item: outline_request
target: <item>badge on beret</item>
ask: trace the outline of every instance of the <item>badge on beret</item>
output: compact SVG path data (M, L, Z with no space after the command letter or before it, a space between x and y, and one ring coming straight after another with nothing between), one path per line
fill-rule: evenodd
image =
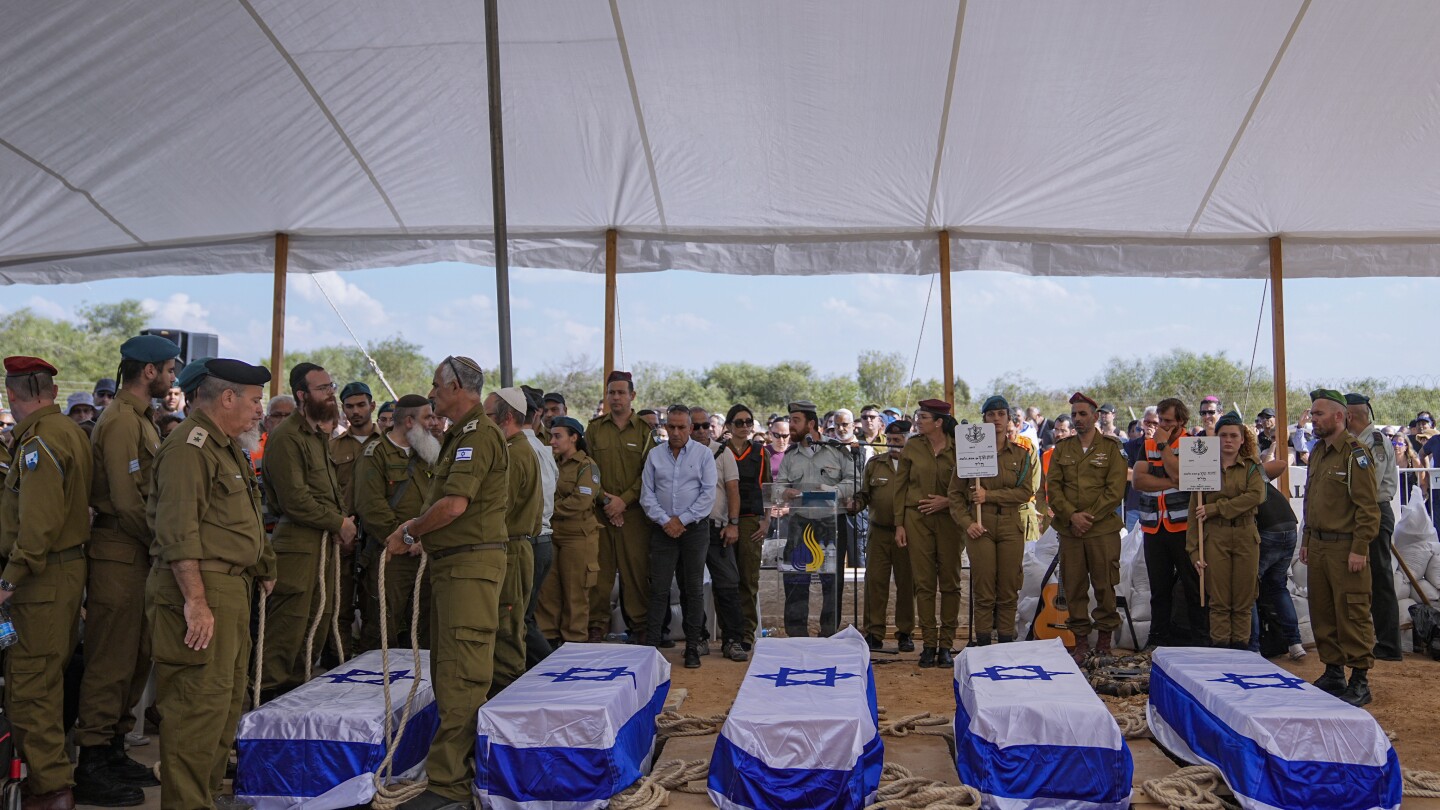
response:
M208 431L201 426L195 426L186 439L187 444L203 448L208 438Z
M465 448L461 448L456 451L455 458L456 462L468 461L472 460L473 454L473 449L467 447Z

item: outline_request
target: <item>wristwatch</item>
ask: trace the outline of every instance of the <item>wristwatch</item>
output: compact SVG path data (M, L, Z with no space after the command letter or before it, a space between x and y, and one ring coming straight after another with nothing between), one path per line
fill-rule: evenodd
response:
M728 525L733 526L738 526L740 522L739 518L732 517L728 519Z
M410 533L410 526L412 521L408 521L402 525L402 538L406 545L413 545L418 542L418 538L414 536Z

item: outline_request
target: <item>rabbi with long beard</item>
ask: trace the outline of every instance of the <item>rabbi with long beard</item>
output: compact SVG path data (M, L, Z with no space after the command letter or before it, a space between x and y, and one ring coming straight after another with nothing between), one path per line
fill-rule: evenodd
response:
M343 515L335 468L326 445L339 414L334 383L326 370L312 363L300 363L291 370L289 380L297 405L295 412L271 432L266 445L264 488L268 506L279 519L271 539L280 571L272 597L268 600L261 679L262 702L302 684L306 675L305 636L314 613L322 614L320 627L330 627L333 603L322 605L317 581L323 553L342 553L352 549L357 534L354 518ZM325 593L334 594L339 585L327 564ZM333 548L321 549L328 542Z
M392 430L366 446L356 466L354 488L355 509L365 528L364 575L370 579L366 594L379 594L378 563L386 538L404 522L421 515L431 480L431 468L440 455L443 420L435 414L428 398L410 393L397 400ZM391 647L408 645L409 639L400 640L400 618L411 618L411 602L421 547L417 544L410 547L410 553L388 560L385 581L387 641ZM419 593L420 619L410 632L419 632L419 646L429 648L430 591L427 573ZM364 605L367 622L360 642L367 650L380 647L378 603Z

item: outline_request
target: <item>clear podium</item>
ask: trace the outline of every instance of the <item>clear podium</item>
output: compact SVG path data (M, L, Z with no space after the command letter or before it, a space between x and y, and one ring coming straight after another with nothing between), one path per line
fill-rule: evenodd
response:
M763 552L764 559L774 565L787 581L820 577L834 577L837 572L838 506L838 493L834 491L791 489L782 484L764 484L763 489L764 506L773 524L779 527L778 536L767 540Z

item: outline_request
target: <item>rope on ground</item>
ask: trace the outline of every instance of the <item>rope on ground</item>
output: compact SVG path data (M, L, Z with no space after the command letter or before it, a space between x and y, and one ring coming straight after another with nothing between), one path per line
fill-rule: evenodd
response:
M877 810L883 808L906 808L910 810L977 810L981 805L980 793L968 785L952 785L916 776L905 767L894 763L886 763L882 769L881 784L874 804L868 806L867 810Z
M902 717L892 721L881 721L879 731L881 735L896 737L904 737L914 734L953 737L953 718L941 715L932 715L929 711Z
M1227 810L1236 806L1220 798L1216 792L1225 783L1220 772L1211 766L1189 766L1181 769L1163 778L1148 780L1142 784L1141 789L1154 800L1176 810Z
M376 810L392 810L425 792L428 786L428 778L422 776L419 780L393 780L393 759L399 747L413 710L415 698L422 679L419 646L419 633L420 591L429 555L421 554L412 591L410 633L414 677L411 683L398 727L392 730L393 709L389 663L388 610L386 595L385 573L388 554L385 549L380 549L377 576L378 620L381 639L382 681L385 704L384 722L385 758L372 776L376 790L371 805Z
M644 776L625 790L610 798L609 807L613 810L651 810L668 805L671 791L702 795L707 792L705 781L708 777L710 763L708 759L687 760L669 760L656 764L649 775ZM693 786L693 782L700 782L700 786Z
M1403 769L1403 795L1420 798L1440 798L1440 773L1429 771L1421 771L1409 769Z
M1125 738L1141 738L1150 736L1146 715L1146 703L1148 698L1144 696L1134 696L1126 698L1118 698L1111 696L1100 696L1114 716L1116 722Z
M702 736L718 733L728 716L723 713L710 716L702 716L682 715L672 710L662 712L655 720L657 735L660 739L668 739L674 737Z

